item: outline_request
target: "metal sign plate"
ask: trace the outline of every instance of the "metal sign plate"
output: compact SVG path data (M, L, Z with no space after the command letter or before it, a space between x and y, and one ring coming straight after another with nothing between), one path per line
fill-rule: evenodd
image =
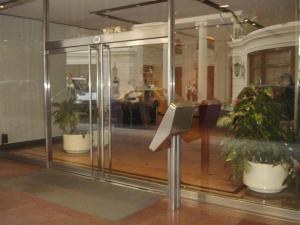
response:
M188 102L181 102L179 103L171 103L161 122L159 127L149 147L151 151L156 151L163 142L172 135L179 135L186 132L191 128L192 124L193 114L194 108L192 104Z

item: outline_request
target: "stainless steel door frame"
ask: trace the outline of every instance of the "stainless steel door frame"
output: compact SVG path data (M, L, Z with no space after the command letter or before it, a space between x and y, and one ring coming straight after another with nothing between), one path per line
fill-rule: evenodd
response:
M113 48L139 46L143 45L160 44L167 44L168 42L168 38L164 37L162 38L149 39L141 40L125 41L121 42L109 43L103 43L103 45L108 46L110 47L108 48ZM71 47L50 48L49 47L46 51L47 54L59 54L63 53L72 52L85 51L88 45L89 46L94 46L95 50L96 48L96 46L100 46L102 44L97 45L93 44L81 45L79 43L80 39L78 40L76 39ZM79 45L74 45L77 44Z
M55 41L51 41L47 42L45 46L46 50L58 49L65 48L83 46L101 44L124 43L132 41L137 41L141 42L152 41L158 40L162 38L167 38L168 36L166 27L162 25L161 27L150 29L140 30L136 30L125 32L109 34L103 34L99 35L68 39Z
M71 52L75 52L86 51L88 46L90 46L88 45L86 46L82 46L70 47L66 48L52 49L46 51L48 55L59 54Z
M108 146L108 173L106 175L110 174L112 170L112 158L111 139L112 135L111 116L111 48L119 48L143 45L160 44L164 44L168 42L168 38L162 37L164 38L158 38L117 42L106 44L99 44L83 45L91 38L86 38L72 39L74 44L78 44L78 46L65 47L49 49L45 52L47 56L57 54L62 54L72 52L88 51L88 82L89 104L89 132L90 134L89 147L91 163L91 169L95 171L94 159L95 161L95 156L93 153L93 128L92 101L93 103L92 94L92 64L93 50L96 54L96 65L97 69L96 76L96 93L97 111L98 113L96 130L97 134L97 165L103 178L105 177L105 161L106 163L105 154L105 104L105 86L107 87L108 99L108 130L107 134ZM104 78L105 74L104 70L105 66L108 66L108 70L107 84L104 84L105 80ZM52 156L52 144L51 141L48 145L49 154ZM107 64L104 63L104 51L107 51ZM52 124L47 124L47 128L51 130L52 128ZM46 107L50 113L51 111L51 106ZM82 43L79 43L82 39L86 40ZM49 136L49 140L53 139Z
M102 44L99 45L100 53L100 79L97 83L99 82L100 88L97 89L97 94L99 105L100 112L99 113L99 119L97 124L97 128L99 132L98 135L98 139L100 144L98 144L98 150L101 156L98 165L103 179L105 178L109 178L112 171L112 167L111 136L111 52L109 46ZM106 151L105 140L109 140L108 141L108 173L105 173ZM106 110L108 115L108 133L106 130L105 122ZM107 111L105 105L105 100L106 86L107 88L108 97L107 95L108 100ZM108 70L107 77L107 84L105 84L105 69L107 65L107 72ZM105 64L105 57L104 53L105 49L107 52L107 64ZM106 139L105 135L108 134L107 139Z
M100 164L98 165L101 172L103 178L104 178L105 172L105 155L104 146L105 148L104 141L104 137L105 133L104 128L105 130L104 123L104 118L105 114L104 112L105 108L104 103L104 47L101 43L99 47L100 49L100 93L101 94L97 93L97 96L100 96L100 114L99 112L100 121L101 121L97 128L98 128L98 131L101 131L98 134L99 137L101 133L101 139L97 146L101 146L100 150L101 156L100 161L99 159Z
M92 95L92 68L91 70L92 64L92 50L90 45L88 48L88 56L89 60L88 69L88 81L89 99L89 136L89 147L90 153L91 167L93 171L93 126L92 109L92 100L93 102Z
M101 151L100 142L101 142L100 135L100 131L99 127L101 126L100 116L101 110L100 98L101 98L100 94L101 86L100 80L100 76L102 69L102 65L100 60L102 59L102 54L100 54L99 46L97 46L97 53L96 62L97 66L96 79L96 95L97 113L97 127L96 131L97 135L97 157L98 155L97 163L97 167L100 168L101 161L100 156ZM94 164L94 160L92 163Z
M141 40L137 40L122 42L111 43L107 43L107 46L112 49L113 48L130 47L137 46L141 46L155 44L164 44L168 43L168 38L164 37L160 38L151 39Z
M106 47L108 51L108 78L107 82L108 90L108 144L109 142L108 149L108 153L109 169L108 167L110 174L112 171L112 146L111 148L112 142L112 138L111 140L112 134L112 129L111 110L111 74L111 50L109 46L106 46Z
M50 55L63 54L70 52L81 52L83 51L88 54L86 56L88 59L88 116L88 123L89 143L89 150L91 163L91 167L90 171L93 175L94 166L93 162L95 157L93 153L93 100L92 81L93 73L92 75L93 54L92 54L95 50L97 61L96 59L96 64L97 70L96 74L97 80L99 75L99 62L98 57L99 51L97 47L93 45L89 45L85 46L76 47L61 49L57 49L46 51L47 59L48 61ZM50 132L50 137L47 136L46 139L48 143L47 148L48 155L51 155L51 162L48 157L47 155L48 167L52 166L56 166L56 162L53 162L52 141L52 135L51 137L52 131L52 126L51 122L47 123L47 128ZM47 113L48 111L51 119L51 100L50 91L51 83L50 85L51 76L48 71L49 69L47 66L48 85L50 89L46 91L50 93L48 97L49 104L47 107Z
M109 179L112 172L112 138L111 99L111 84L112 80L111 75L111 49L122 48L127 47L156 44L163 44L168 43L168 38L160 38L156 40L152 39L148 40L133 41L103 44L99 44L100 60L100 77L98 82L100 87L97 90L97 96L99 99L99 119L97 128L99 132L98 139L98 151L101 156L98 164L100 171L102 179ZM107 94L107 106L105 103L105 94ZM105 146L105 140L109 141L108 142L108 146ZM108 163L108 168L105 167L106 163ZM108 125L106 128L106 118ZM106 111L107 113L107 119L106 116Z
M46 43L48 42L49 34L49 0L43 0L43 77L44 99L44 127L46 154L47 155L46 160L46 167L49 168L53 160L52 147L52 136L51 123L52 119L51 118L51 100L50 102L51 95L50 91L51 91L50 85L49 70L48 56L46 48Z

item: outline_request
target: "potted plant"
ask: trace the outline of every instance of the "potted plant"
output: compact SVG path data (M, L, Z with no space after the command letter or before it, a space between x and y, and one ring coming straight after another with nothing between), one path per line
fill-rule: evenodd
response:
M72 76L67 79L67 96L65 100L61 102L51 104L57 109L53 113L54 121L55 125L56 123L63 132L63 148L66 152L71 153L83 153L89 151L89 135L86 131L82 131L78 129L78 124L80 120L81 114L83 113L78 104L76 104L76 90L72 81Z
M288 143L291 136L291 131L288 125L284 122L285 118L282 104L273 88L251 86L244 89L240 94L235 102L232 112L218 120L218 126L228 128L229 133L225 139L221 142L222 154L226 162L230 163L232 170L232 174L231 178L234 182L238 182L242 181L250 189L257 192L268 193L274 193L279 192L284 189L287 185L298 182L299 164L296 153Z

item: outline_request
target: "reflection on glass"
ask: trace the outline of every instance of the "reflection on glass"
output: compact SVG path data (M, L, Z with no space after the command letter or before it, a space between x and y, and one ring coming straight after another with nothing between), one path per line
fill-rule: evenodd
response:
M195 113L194 124L190 132L183 136L182 169L182 182L193 188L238 197L257 202L299 210L299 163L300 159L298 130L299 125L298 74L298 23L297 1L289 1L275 0L270 5L268 1L263 2L253 1L249 2L237 1L224 2L229 5L225 10L218 7L214 7L206 2L176 1L177 22L176 27L176 44L175 48L176 58L176 94L185 100L192 101L197 109ZM193 17L187 18L183 13L189 11L193 15L201 16L193 21ZM256 3L260 5L260 10L253 10ZM213 1L216 5L220 5L218 1ZM192 97L195 91L197 96ZM190 9L195 6L195 11Z
M90 155L90 143L91 137L89 127L89 105L90 99L88 83L89 81L89 56L88 47L83 50L49 55L49 73L51 88L52 119L53 155L54 162L70 163L74 165L80 165L81 167L90 168L92 165ZM96 127L96 96L95 92L96 88L96 53L91 50L91 61L92 95L92 117L93 127ZM97 145L96 138L93 138L93 147ZM95 151L95 160L98 156ZM97 134L93 132L93 137Z
M164 72L166 69L165 61L163 57L164 46L160 44L155 45L149 45L124 48L111 48L111 55L112 93L111 105L112 113L112 171L119 172L146 177L154 179L166 179L167 175L167 155L166 151L161 151L154 155L148 147L166 109L167 105L167 86L164 82Z
M195 116L192 129L182 137L182 183L188 187L266 204L299 210L299 141L299 41L298 0L259 0L245 1L241 0L221 1L229 7L221 8L218 0L205 1L176 0L175 81L176 101L191 101L195 106ZM105 131L108 126L108 107L111 100L112 138L112 162L106 154L105 167L112 163L112 171L145 179L165 180L167 175L167 143L155 153L149 151L148 146L167 107L167 45L152 45L111 48L111 65L108 66L108 51L104 51L105 113ZM8 134L9 143L39 139L43 137L42 102L43 98L41 42L41 21L35 20L29 12L41 11L41 1L32 1L17 8L5 9L6 15L0 15L1 30L0 35L0 72L1 80L0 115L4 118L1 122L1 134ZM137 4L132 7L115 9L120 6L131 5L131 1L114 1L50 0L50 40L56 40L102 34L114 35L135 29L150 30L154 27L166 27L166 2L141 7ZM83 138L88 136L87 106L86 84L88 77L88 52L84 51L49 56L52 102L66 106L55 113L57 124L53 125L54 160L67 162L91 168L90 152L75 154L63 152L63 133L81 132ZM96 92L96 55L92 53L92 92ZM77 89L75 93L67 91L69 78L74 88L82 78L85 87ZM97 113L93 96L93 127L95 131ZM108 99L108 79L109 69L111 73L111 99ZM35 149L26 149L26 153L41 155L45 153ZM94 142L95 161L99 159L96 149L98 143ZM105 138L105 153L109 155L108 142ZM66 122L59 114L69 113ZM93 140L97 140L99 133L93 133ZM15 87L23 93L21 98ZM66 126L62 125L57 119L61 119ZM270 173L266 178L259 175ZM99 162L92 162L95 167ZM71 110L64 110L70 106Z

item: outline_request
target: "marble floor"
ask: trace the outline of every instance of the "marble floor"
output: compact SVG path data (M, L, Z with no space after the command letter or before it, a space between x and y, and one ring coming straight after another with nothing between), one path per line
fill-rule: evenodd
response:
M202 149L202 132L195 120L192 129L182 137L182 150L181 161L182 183L185 187L190 189L204 191L236 198L244 199L258 203L300 210L300 195L291 193L290 190L286 190L281 193L273 195L267 194L257 194L248 190L241 184L233 184L230 180L230 169L225 163L221 156L220 142L224 136L223 130L212 129L209 136L209 144L207 149ZM155 129L144 130L140 129L113 128L112 143L112 172L118 174L141 179L154 181L162 183L166 183L167 175L167 151L168 145L166 142L158 151L153 152L148 149L149 144L155 132ZM89 153L79 154L69 154L64 151L60 142L53 145L53 160L60 163L67 164L78 167L91 168L91 161ZM12 149L10 153L31 158L46 159L46 154L44 146L35 146L16 149ZM94 166L97 167L98 158L96 149L94 149ZM108 160L106 160L104 165L108 168ZM105 159L108 159L107 150Z
M168 201L164 198L150 206L119 221L114 222L76 210L68 208L58 204L43 200L33 195L26 193L11 190L4 187L0 187L0 224L3 225L83 225L295 225L299 223L285 221L274 218L251 214L241 211L209 204L206 204L188 200L182 200L182 208L173 212L168 209ZM40 170L39 167L13 161L4 160L0 160L0 179L22 175Z

